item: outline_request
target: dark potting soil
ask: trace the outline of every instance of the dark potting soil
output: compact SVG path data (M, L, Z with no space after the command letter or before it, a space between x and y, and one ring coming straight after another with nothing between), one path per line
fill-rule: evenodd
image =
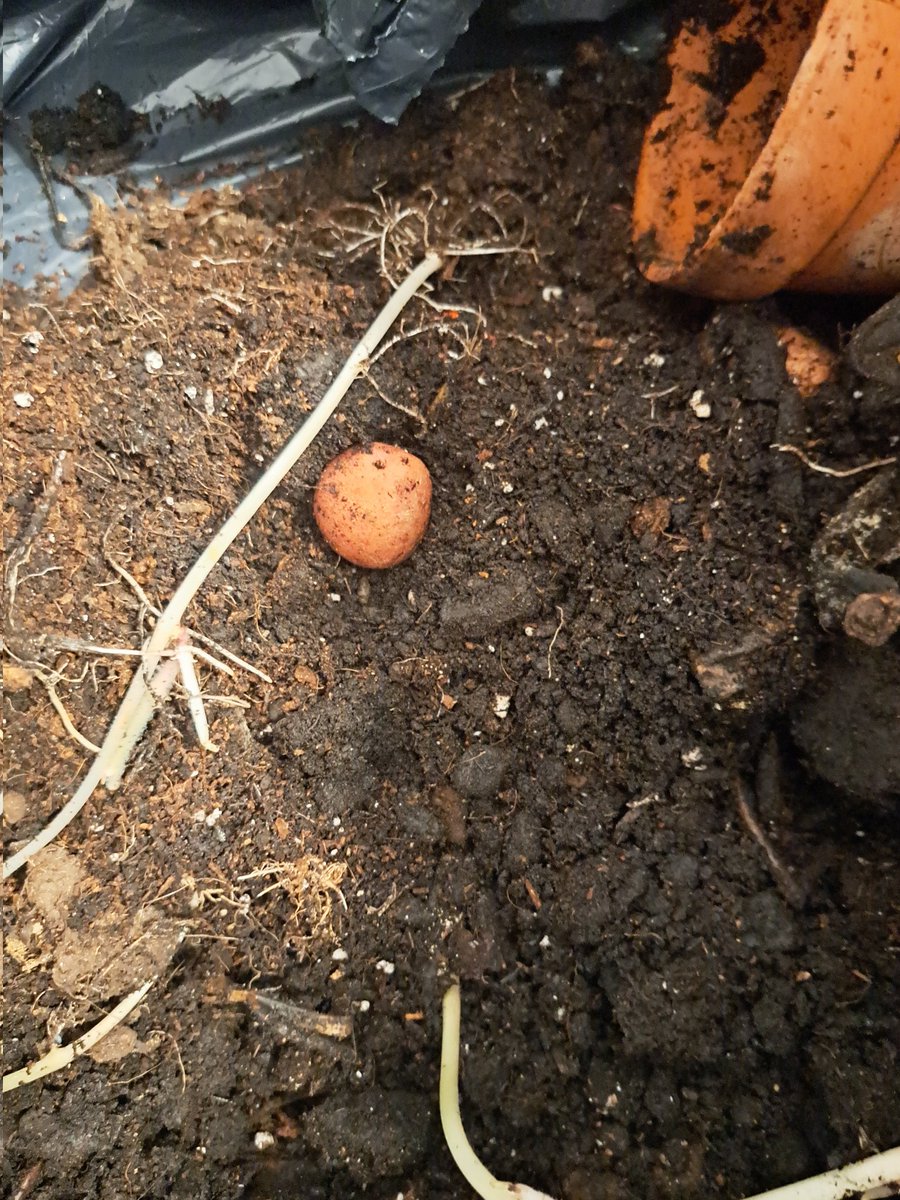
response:
M119 791L96 794L63 835L12 881L7 920L6 1071L76 1038L144 979L159 978L131 1019L68 1068L6 1096L5 1194L52 1200L410 1197L443 1200L467 1194L442 1139L437 1112L441 996L454 974L463 987L462 1109L469 1135L494 1172L570 1200L746 1195L853 1159L898 1141L898 843L888 720L898 672L896 640L865 652L869 675L840 702L847 635L819 628L809 590L810 550L819 530L867 477L824 476L771 444L796 444L814 461L852 466L885 456L899 431L896 399L847 364L806 400L788 377L777 328L803 316L840 352L847 327L871 310L803 301L719 305L666 293L641 280L628 247L631 183L658 76L589 45L559 86L511 73L460 96L418 101L395 131L368 124L314 139L305 167L173 207L162 194L96 217L96 279L62 304L9 292L4 325L8 388L5 533L18 575L7 623L8 841L23 844L69 796L91 753L68 736L48 698L47 677L82 735L99 744L134 664L84 647L138 647L150 614L116 564L157 604L166 600L214 529L318 398L424 239L484 240L508 253L454 260L433 285L442 313L418 303L308 453L230 550L189 611L190 624L271 677L200 667L204 690L245 706L209 705L218 754L201 751L181 697L157 714ZM330 455L369 438L402 443L429 464L435 488L430 532L408 563L367 573L336 559L311 523L311 486Z
M101 168L111 151L124 151L138 133L149 128L147 117L128 108L119 93L101 83L96 83L81 95L74 106L54 108L46 106L36 110L30 116L31 136L44 155L70 154L79 162L83 169Z

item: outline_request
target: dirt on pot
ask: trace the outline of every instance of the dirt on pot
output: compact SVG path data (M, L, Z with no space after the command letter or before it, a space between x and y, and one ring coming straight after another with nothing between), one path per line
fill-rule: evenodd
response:
M231 549L191 609L189 623L270 677L200 667L209 702L218 754L201 751L181 702L158 713L120 790L96 795L59 841L14 879L8 907L6 1069L16 1069L81 1033L145 978L160 978L109 1046L6 1098L5 1189L38 1199L456 1197L465 1189L442 1141L437 1114L440 998L452 974L463 980L463 1117L491 1169L570 1200L748 1194L855 1158L898 1140L896 804L883 785L846 789L846 763L865 759L867 781L896 779L895 743L882 725L897 678L897 639L861 654L842 629L822 631L810 587L810 553L822 529L867 478L822 475L807 462L858 465L886 456L899 434L897 397L844 362L805 400L787 375L779 330L804 325L841 354L843 331L872 311L798 299L729 306L669 295L640 279L629 248L631 189L642 129L660 89L656 69L627 64L592 44L558 86L520 72L503 74L464 95L419 100L394 131L369 124L313 139L305 166L234 191L196 193L183 208L154 193L105 218L93 282L62 303L8 291L3 324L8 384L5 529L15 588L8 573L8 841L23 844L67 798L92 753L68 734L51 702L51 686L82 737L100 743L135 663L89 647L132 649L216 526L317 399L390 289L374 237L399 207L426 211L430 231L509 242L510 254L455 261L434 286L447 311L411 308L399 341L371 367L298 467ZM323 463L349 445L376 440L401 444L426 462L435 485L430 529L411 559L391 571L366 572L336 558L313 527L311 492ZM835 721L846 655L871 665L848 699L851 720Z

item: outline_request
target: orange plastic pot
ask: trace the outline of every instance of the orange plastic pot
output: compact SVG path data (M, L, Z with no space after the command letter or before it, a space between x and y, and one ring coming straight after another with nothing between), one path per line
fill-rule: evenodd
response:
M897 292L900 288L900 0L784 0L778 5L741 2L729 22L716 30L690 23L681 31L670 56L672 80L668 99L646 133L637 180L633 219L634 245L640 268L649 279L681 290L724 299L752 299L782 288L824 291Z

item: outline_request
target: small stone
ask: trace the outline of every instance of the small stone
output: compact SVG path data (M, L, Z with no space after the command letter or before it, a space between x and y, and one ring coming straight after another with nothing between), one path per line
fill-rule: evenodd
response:
M434 788L431 798L431 806L436 812L443 826L446 839L449 843L459 846L465 845L466 839L465 809L461 796L449 785L441 784Z
M155 350L148 350L144 355L143 361L145 369L148 373L152 374L161 370L164 364L164 361L159 351Z
M844 629L847 634L869 646L877 647L885 644L900 627L900 591L886 590L880 593L863 593L855 597L846 610L843 622Z
M631 515L631 529L635 537L639 539L647 536L652 539L657 539L668 527L671 517L671 501L664 497L658 496L649 499L636 505Z
M692 667L694 675L704 691L715 700L722 701L730 699L739 693L743 687L743 681L740 675L718 662L710 661L698 656L693 660Z
M301 663L296 666L293 674L297 683L307 690L314 693L319 691L320 687L320 683L317 673L305 664Z
M22 792L14 791L7 791L3 803L3 818L7 824L14 825L23 819L27 812L28 808L26 796Z
M523 622L532 615L536 604L536 598L530 578L519 571L509 571L497 578L474 578L465 592L448 597L441 606L441 623L447 631L474 640L482 638L512 622Z
M17 407L25 409L30 408L34 402L34 396L29 392L23 391L13 393L13 402Z
M2 670L2 680L3 690L7 692L18 692L27 690L32 686L34 679L34 672L17 664L5 663Z
M689 406L698 419L708 419L711 415L711 407L709 403L703 399L704 393L703 389L696 389L689 400Z

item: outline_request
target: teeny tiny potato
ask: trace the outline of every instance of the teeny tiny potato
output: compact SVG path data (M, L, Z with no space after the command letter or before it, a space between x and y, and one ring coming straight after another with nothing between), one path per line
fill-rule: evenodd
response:
M326 465L316 487L313 504L314 517L323 537L338 554L360 567L382 569L393 567L408 558L424 536L430 514L432 487L429 471L420 459L398 446L374 442L345 450Z

